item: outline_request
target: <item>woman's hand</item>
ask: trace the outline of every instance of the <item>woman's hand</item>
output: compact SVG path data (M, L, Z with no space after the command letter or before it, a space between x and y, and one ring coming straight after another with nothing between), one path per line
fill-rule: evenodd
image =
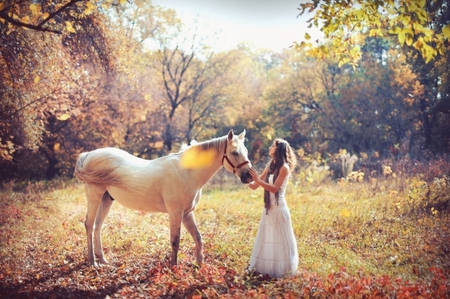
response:
M251 175L254 182L259 183L259 179L260 180L258 172L252 167L249 170L250 175Z
M260 185L259 183L259 179L260 179L258 174L256 170L252 167L249 170L250 175L252 176L253 180L252 182L248 184L248 187L252 189L252 190L256 190Z

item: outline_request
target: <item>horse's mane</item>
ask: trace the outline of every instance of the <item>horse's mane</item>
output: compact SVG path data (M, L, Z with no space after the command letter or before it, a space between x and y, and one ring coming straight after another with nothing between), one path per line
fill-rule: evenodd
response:
M200 142L196 144L189 146L188 148L198 147L202 150L208 150L213 149L217 152L219 153L220 150L224 140L228 137L227 136L223 136L221 137L216 138L206 141Z
M216 138L215 138L211 140L199 143L199 146L204 150L215 149L218 153L221 149L221 146L223 146L223 142L227 137L228 136L224 136Z

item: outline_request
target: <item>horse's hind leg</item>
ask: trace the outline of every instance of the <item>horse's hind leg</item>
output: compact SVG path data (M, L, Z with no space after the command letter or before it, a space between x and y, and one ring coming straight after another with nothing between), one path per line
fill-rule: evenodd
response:
M198 265L200 266L203 262L204 257L203 256L203 251L202 238L200 233L197 227L193 211L190 212L184 215L183 219L183 223L188 232L190 233L193 238L196 245L195 249L196 253L196 260Z
M91 185L85 184L86 189L87 201L87 213L85 223L86 233L87 237L88 253L88 261L91 265L95 266L97 265L95 261L93 243L93 239L94 225L101 201L102 201L102 197L105 191Z
M100 264L108 263L104 256L102 245L101 235L101 231L105 218L106 218L113 203L113 199L108 192L105 192L102 198L102 200L97 212L95 223L94 234L94 252L97 257Z

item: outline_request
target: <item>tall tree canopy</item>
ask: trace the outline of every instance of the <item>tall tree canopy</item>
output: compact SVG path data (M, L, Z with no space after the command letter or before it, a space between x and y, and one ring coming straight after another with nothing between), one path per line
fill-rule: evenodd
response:
M306 32L305 37L306 41L296 44L299 49L310 49L310 53L317 57L333 55L338 57L340 65L347 63L355 65L361 56L361 41L365 36L372 37L384 37L391 35L396 36L398 44L410 46L419 51L424 60L428 62L445 52L448 47L448 40L450 36L450 13L448 1L442 0L369 0L365 1L353 0L346 1L334 0L315 0L300 4L300 15L307 13L314 13L313 17L308 20L309 27L318 27L323 33L325 38L331 40L333 47L331 48L311 42L311 35Z

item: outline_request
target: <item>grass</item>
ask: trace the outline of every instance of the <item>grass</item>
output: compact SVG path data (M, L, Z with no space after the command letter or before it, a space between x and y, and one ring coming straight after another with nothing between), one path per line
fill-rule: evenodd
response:
M169 242L168 217L164 214L143 214L114 204L103 228L103 243L110 266L95 269L86 265L86 242L83 222L86 210L84 187L75 181L8 183L0 192L2 211L0 215L0 296L39 298L47 297L96 298L134 297L140 294L149 297L184 297L188 298L258 296L274 297L281 296L329 298L333 292L337 294L339 285L355 286L352 290L354 298L362 298L365 291L357 289L368 284L366 293L398 298L404 293L417 291L424 299L429 295L443 294L449 290L450 250L449 212L450 182L448 176L427 183L419 178L404 178L375 179L369 182L329 182L318 184L292 180L288 188L287 199L290 209L300 257L299 274L295 277L277 280L265 280L248 276L246 269L263 206L261 189L253 191L235 181L212 183L205 187L201 201L196 210L196 219L204 240L205 265L199 268L193 266L193 240L183 228L178 267L169 270L167 263L170 250Z

